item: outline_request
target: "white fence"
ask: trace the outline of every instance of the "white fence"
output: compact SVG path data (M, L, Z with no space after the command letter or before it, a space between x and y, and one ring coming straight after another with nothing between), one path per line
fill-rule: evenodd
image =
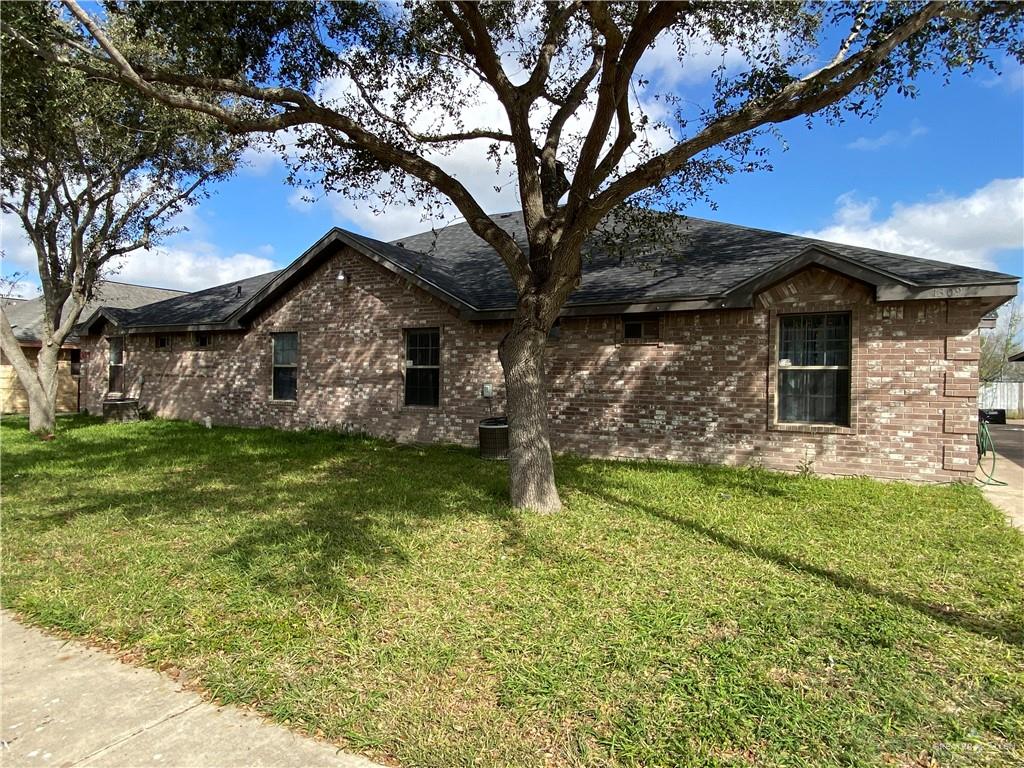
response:
M980 385L978 401L978 407L984 409L1005 409L1009 417L1019 417L1024 409L1024 382L987 382Z

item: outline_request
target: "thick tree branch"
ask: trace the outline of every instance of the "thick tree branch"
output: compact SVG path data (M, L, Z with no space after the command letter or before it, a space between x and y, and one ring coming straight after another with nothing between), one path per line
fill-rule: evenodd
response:
M574 0L560 7L553 3L545 4L545 10L551 13L551 18L538 52L538 59L527 82L518 87L520 92L529 102L534 101L542 92L549 75L551 63L558 50L559 40L569 21L581 8L583 4L580 0Z
M629 116L628 89L635 70L643 54L663 31L672 25L689 4L662 0L649 8L645 7L639 24L634 24L625 39L603 4L591 3L586 6L594 26L605 39L605 49L594 117L580 153L565 212L566 221L573 221L603 180L597 173L599 167L605 175L616 166L625 151L635 138ZM599 155L608 135L612 120L617 117L619 125L618 135L606 157L599 161Z
M446 3L440 5L442 12L455 28L505 110L513 140L522 209L530 242L530 267L534 272L546 266L537 260L537 253L544 250L545 229L542 225L545 218L545 212L541 179L536 160L537 150L532 137L529 114L532 101L511 83L506 74L478 6L471 2L456 2L453 7Z
M28 360L13 330L5 309L0 306L0 348L14 369L21 383L30 382L26 389L35 388L37 396L42 397L42 388L33 366Z
M590 86L600 70L604 50L595 33L591 38L592 57L590 65L573 84L566 96L560 103L547 128L544 145L541 151L541 166L545 200L544 201L548 216L554 216L560 199L569 186L560 168L557 154L563 130L568 119L574 115L586 99Z
M679 171L695 155L741 134L761 126L785 121L802 114L808 114L838 102L869 79L895 48L922 30L943 12L943 3L932 2L914 13L874 44L841 61L810 74L789 84L767 101L752 100L733 112L718 118L697 134L633 169L596 196L585 214L585 226L593 226L612 209L636 193Z
M436 165L415 153L398 147L367 130L350 118L336 111L316 104L306 95L291 89L264 88L225 79L200 78L153 73L154 82L186 87L191 86L242 96L270 104L296 104L296 94L301 94L302 107L262 120L244 120L222 106L177 93L165 92L141 76L91 18L74 0L61 0L89 32L109 58L113 71L104 73L167 105L205 114L215 118L231 130L242 133L271 132L306 123L316 123L342 132L355 144L387 164L392 164L429 184L447 196L460 211L477 234L494 247L507 266L515 284L525 289L529 282L528 260L512 237L495 224L463 185Z

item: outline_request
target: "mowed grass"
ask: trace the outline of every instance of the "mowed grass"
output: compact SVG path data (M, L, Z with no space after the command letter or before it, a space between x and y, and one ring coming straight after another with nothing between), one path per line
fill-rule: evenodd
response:
M157 668L175 667L219 701L248 704L272 717L379 759L407 766L639 766L1004 765L1024 765L1024 541L974 489L784 476L759 470L559 459L558 470L566 510L550 517L518 513L507 507L504 467L457 448L404 446L332 433L214 428L164 421L112 426L77 416L62 421L56 441L38 442L17 418L2 424L3 604L33 622L114 646Z

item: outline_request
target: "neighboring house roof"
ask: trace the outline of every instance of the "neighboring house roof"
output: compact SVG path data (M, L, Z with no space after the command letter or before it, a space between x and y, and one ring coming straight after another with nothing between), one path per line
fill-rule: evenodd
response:
M566 302L565 315L626 311L656 311L750 306L755 294L810 264L818 264L874 286L879 301L970 296L1005 297L1016 295L1017 276L718 222L666 215L671 246L652 249L641 258L623 258L623 248L605 248L599 234L585 244L582 283ZM466 317L477 319L509 317L515 310L516 294L506 268L494 250L463 222L388 243L334 228L285 269L123 313L114 318L124 328L139 330L152 327L240 327L342 247L349 246L457 308ZM496 215L495 221L525 246L526 234L521 212Z
M1009 357L1008 360L1010 362L1024 362L1024 350Z
M94 298L86 305L81 315L83 319L88 317L103 307L118 309L137 307L172 298L187 295L183 291L151 287L113 281L105 281L96 287ZM16 337L21 342L29 345L41 343L42 337L44 306L44 298L40 296L4 308ZM67 339L73 343L74 337Z

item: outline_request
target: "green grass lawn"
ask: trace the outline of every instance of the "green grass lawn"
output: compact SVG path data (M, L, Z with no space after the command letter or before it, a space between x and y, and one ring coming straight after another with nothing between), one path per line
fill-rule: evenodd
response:
M778 765L1024 765L1024 540L975 489L784 476L760 470L560 459L557 466L566 510L550 517L516 513L506 505L504 465L478 460L472 451L446 447L411 447L338 434L216 428L164 421L112 426L78 417L61 421L58 439L46 443L28 436L23 420L7 419L2 427L3 604L35 623L113 645L158 668L176 667L219 701L243 703L358 752L406 766L606 765L629 766Z

